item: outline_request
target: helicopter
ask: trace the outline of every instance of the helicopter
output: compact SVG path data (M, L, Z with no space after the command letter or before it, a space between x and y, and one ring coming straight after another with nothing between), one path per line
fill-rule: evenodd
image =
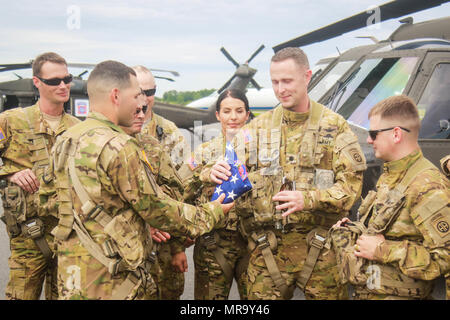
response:
M0 82L0 112L17 107L24 107L32 105L39 99L39 93L33 83L31 78L24 78L14 73L18 79L4 82ZM65 111L83 120L84 120L89 111L89 103L87 89L87 83L83 76L88 73L88 69L73 77L70 93L70 99L64 105ZM31 69L33 60L28 61L30 62L14 64L0 64L0 73L3 72L25 69ZM70 68L93 69L96 64L82 63L69 63L66 65ZM168 73L177 78L180 74L176 71L150 68L151 71L158 73ZM158 75L154 75L155 78L174 82L174 78Z
M375 158L373 151L366 141L369 124L367 115L371 107L383 99L393 95L406 94L417 104L421 123L421 129L419 135L419 144L425 156L439 168L439 160L450 152L450 66L450 16L414 24L412 16L400 20L401 25L386 39L381 41L371 38L374 43L355 47L337 55L319 60L314 68L314 73L308 88L309 97L323 104L344 117L354 131L365 154L368 166L363 188L363 194L374 188L382 169L382 163ZM304 46L331 38L367 26L368 12L362 12L353 16L273 47L275 52L285 47L296 46ZM448 1L411 1L399 0L389 2L379 7L381 12L386 12L383 20L400 16L441 4Z

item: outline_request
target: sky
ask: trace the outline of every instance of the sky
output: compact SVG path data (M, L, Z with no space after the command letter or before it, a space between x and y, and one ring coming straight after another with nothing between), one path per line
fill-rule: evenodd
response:
M70 63L97 63L110 59L117 60L131 66L139 64L152 68L178 71L180 75L175 82L157 80L157 97L169 90L188 91L221 87L234 73L235 68L219 50L223 45L239 64L246 61L262 43L266 47L249 65L258 70L254 78L262 87L270 87L269 65L273 46L384 3L389 0L210 0L174 0L94 1L82 0L60 1L0 1L2 16L0 20L0 64L28 62L42 52L51 51L59 53ZM321 58L341 52L354 46L368 44L371 40L354 38L358 36L374 36L381 40L387 38L397 27L399 18L391 20L346 34L337 38L303 47L308 56L312 66ZM450 15L450 2L438 7L413 14L414 21L418 22ZM13 74L0 73L0 81L15 79ZM15 71L20 76L30 76L31 70ZM69 69L75 76L85 69ZM153 73L157 75L174 77L169 73Z

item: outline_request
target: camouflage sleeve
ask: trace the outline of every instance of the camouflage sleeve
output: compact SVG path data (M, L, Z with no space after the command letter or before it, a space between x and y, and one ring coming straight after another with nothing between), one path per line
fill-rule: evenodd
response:
M340 213L349 211L355 202L361 195L363 179L363 172L366 168L365 158L360 146L356 137L345 122L342 132L336 138L336 144L333 151L332 168L335 175L335 183L330 189L315 189L307 191L302 191L304 199L304 210L311 211L320 211L330 213Z
M12 134L10 130L10 127L8 122L8 118L9 112L7 111L0 114L0 157L2 157L4 153L9 146ZM2 163L0 163L0 176L6 176L20 171L26 168L17 164L7 159L2 158Z
M151 175L147 175L145 167L147 165L145 157L132 142L128 142L119 152L116 158L109 163L108 170L108 176L110 177L112 185L123 200L131 204L135 211L151 226L170 233L174 236L187 236L194 238L210 231L224 220L224 214L219 204L211 202L198 207L195 207L172 199L163 193L159 188Z
M444 173L447 177L450 177L450 172L448 166L448 164L450 160L450 155L448 155L446 156L440 160L441 168Z
M170 247L171 253L172 256L178 253L183 252L185 251L184 240L181 238L173 238L168 241Z
M190 157L186 159L179 171L184 178L183 182L185 186L184 199L190 203L193 203L199 196L204 187L210 187L215 185L209 178L210 170L215 163L215 161L210 160L213 158L211 154L216 151L210 148L211 144L207 142L203 144L193 152L192 152Z
M449 228L450 222L450 184L443 188L426 190L422 187L418 187L416 192L409 196L406 207L410 209L408 209L415 226L420 232L423 237L423 241L418 241L408 240L398 241L386 240L377 247L375 254L375 259L382 262L397 265L403 273L410 277L425 280L431 280L449 272L450 268L450 232ZM424 184L418 182L418 184L431 186L432 189L437 186L433 183ZM433 177L429 176L428 179L433 181ZM408 203L414 204L408 207Z

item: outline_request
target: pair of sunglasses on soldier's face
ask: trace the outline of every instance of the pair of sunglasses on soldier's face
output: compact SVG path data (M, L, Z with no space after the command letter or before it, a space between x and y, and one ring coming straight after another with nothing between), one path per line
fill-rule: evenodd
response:
M141 112L143 112L144 116L145 115L148 109L148 106L147 105L143 105L142 107L136 109L135 115L137 115Z
M57 78L45 79L38 76L36 76L38 79L47 85L52 86L59 86L61 82L61 81L65 83L63 84L68 84L72 82L73 81L73 77L70 73L69 75L63 78Z
M369 135L373 141L375 140L379 132L387 131L392 130L396 128L397 128L397 125L396 127L384 128L386 129L370 130L368 131ZM406 131L406 132L410 132L410 130L406 128L399 126L398 125L398 129L399 128Z
M145 90L141 89L142 93L148 97L155 95L156 91L156 87L152 89L149 89Z

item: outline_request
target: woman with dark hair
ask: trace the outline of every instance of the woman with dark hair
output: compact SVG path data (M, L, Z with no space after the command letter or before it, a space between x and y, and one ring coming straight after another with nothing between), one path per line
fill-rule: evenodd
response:
M247 299L246 286L246 273L248 261L247 246L237 229L238 223L238 218L233 209L231 209L225 226L201 237L196 239L194 251L195 277L195 300L227 300L234 278L237 282L240 299ZM203 144L195 150L190 159L179 171L182 177L191 176L184 179L186 187L185 193L191 195L185 200L190 200L194 198L197 204L210 201L216 185L203 183L200 174L202 167L209 162L223 158L227 141L231 141L241 127L245 126L250 114L248 100L244 93L238 90L231 89L223 92L218 98L216 105L216 116L221 125L222 130L221 135Z

